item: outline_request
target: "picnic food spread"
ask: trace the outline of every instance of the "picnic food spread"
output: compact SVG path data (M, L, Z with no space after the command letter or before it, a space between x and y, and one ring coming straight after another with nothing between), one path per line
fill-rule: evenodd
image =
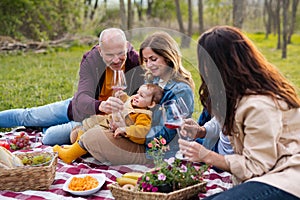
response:
M99 183L97 179L91 176L88 175L84 177L74 177L72 178L68 187L70 190L77 191L83 191L90 190L97 187Z

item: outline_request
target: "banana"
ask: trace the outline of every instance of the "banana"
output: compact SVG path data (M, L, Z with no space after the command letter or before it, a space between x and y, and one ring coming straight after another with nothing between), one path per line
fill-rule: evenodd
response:
M121 176L123 177L118 177L116 180L117 182L121 187L126 184L136 185L137 184L137 180L135 179L125 177Z
M130 178L133 179L137 180L139 178L143 175L143 173L137 172L127 172L129 173L125 173L122 177Z

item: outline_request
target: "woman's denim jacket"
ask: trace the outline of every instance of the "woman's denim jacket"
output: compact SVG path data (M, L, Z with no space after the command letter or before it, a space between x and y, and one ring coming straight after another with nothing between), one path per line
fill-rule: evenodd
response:
M178 141L178 137L176 129L169 129L165 127L163 119L161 106L165 102L172 99L176 100L180 97L182 97L188 107L190 111L190 115L187 117L191 117L194 110L194 95L191 87L187 84L183 82L177 82L170 79L164 88L164 95L161 100L159 105L158 105L153 109L151 130L150 130L146 137L146 143L145 141L146 148L146 152L148 148L147 144L155 137L161 136L166 139L167 143L171 149L165 153L165 158L173 157L179 149ZM154 83L157 83L158 79L154 79ZM148 154L146 158L149 158Z

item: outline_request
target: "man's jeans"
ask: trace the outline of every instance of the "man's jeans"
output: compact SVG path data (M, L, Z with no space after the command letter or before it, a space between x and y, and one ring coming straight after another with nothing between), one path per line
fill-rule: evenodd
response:
M22 109L13 109L0 112L0 127L5 128L9 128L19 126L29 126L44 127L43 130L44 135L42 140L43 144L48 145L53 145L57 144L61 145L70 143L70 132L76 125L80 125L81 123L68 120L67 111L68 105L72 98L69 99L62 101L42 106L30 108Z

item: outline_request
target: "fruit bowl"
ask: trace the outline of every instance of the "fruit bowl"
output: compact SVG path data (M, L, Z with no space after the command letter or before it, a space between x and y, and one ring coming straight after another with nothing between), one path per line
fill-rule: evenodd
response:
M36 151L38 152L33 152L30 154L23 153L21 152L15 153L21 160L25 167L26 166L38 167L41 166L48 166L51 162L53 158L53 154L49 153L50 152Z
M42 154L51 155L51 161L49 164L43 163L39 166L33 166L29 165L21 166L9 169L0 168L0 191L6 190L10 190L18 192L28 190L49 190L49 189L55 178L58 155L57 153L42 151L30 151L26 152L14 152L13 154L22 160L24 156L34 156ZM41 166L46 165L48 166Z

